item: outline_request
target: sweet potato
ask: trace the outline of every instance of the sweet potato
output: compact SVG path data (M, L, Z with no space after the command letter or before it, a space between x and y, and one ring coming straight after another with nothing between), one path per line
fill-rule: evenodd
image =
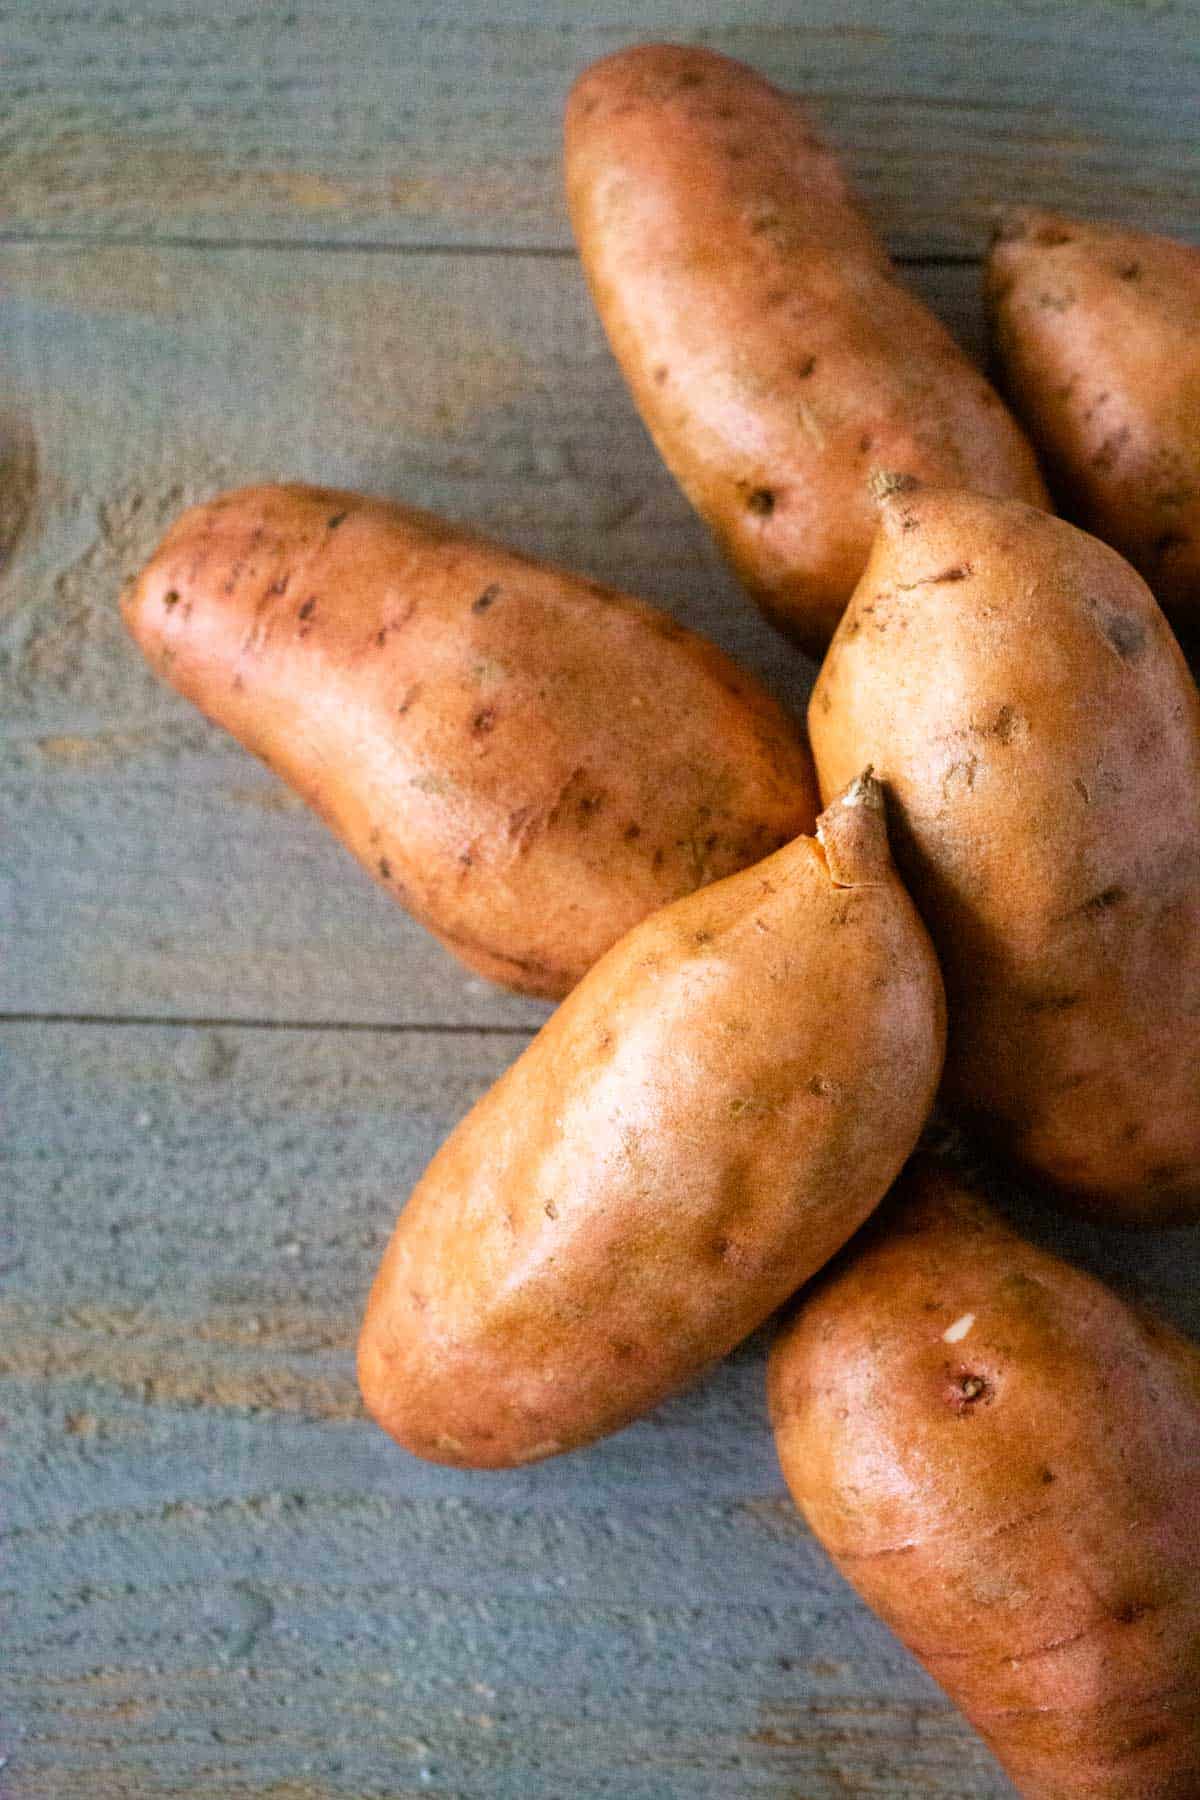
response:
M371 873L468 966L521 992L560 997L631 926L659 906L752 863L813 824L815 780L801 732L757 683L714 647L654 609L561 570L542 566L421 512L322 489L288 486L244 489L184 514L124 599L125 622L154 667L299 791Z
M995 393L925 306L901 285L882 245L860 213L840 169L797 103L742 65L708 50L648 44L613 55L583 72L571 95L566 114L566 177L571 216L591 290L616 355L662 456L768 618L810 651L823 649L865 564L875 521L866 478L878 464L936 481L1041 503L1046 499L1032 452Z
M809 1293L771 1355L770 1408L783 1470L797 1505L844 1575L966 1713L1028 1800L1193 1800L1200 1791L1200 1355L1194 1346L1055 1256L1023 1241L944 1169L916 1165L864 1235Z
M1165 238L1027 209L1007 214L988 262L987 291L998 362L1012 401L1046 460L1047 470L1070 516L1121 551L1144 576L1177 629L1194 640L1200 625L1200 250Z
M1169 626L1140 578L1114 551L1068 524L1020 503L908 486L883 499L881 535L813 693L808 719L823 792L833 793L853 770L871 763L893 801L896 860L932 934L945 972L950 1018L945 1094L997 1143L1103 1219L1145 1224L1200 1216L1200 700Z
M833 1254L879 1201L917 1139L938 1082L944 1027L940 978L925 932L891 866L877 785L859 782L821 817L819 841L803 836L760 864L654 914L601 960L440 1150L403 1210L372 1292L359 1345L359 1376L368 1411L405 1447L432 1460L486 1467L531 1462L615 1431L729 1351Z

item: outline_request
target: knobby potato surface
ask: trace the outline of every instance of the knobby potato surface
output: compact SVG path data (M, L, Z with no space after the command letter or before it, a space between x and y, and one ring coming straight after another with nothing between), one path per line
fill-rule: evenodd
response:
M810 730L823 791L831 793L868 763L887 787L897 862L936 944L945 974L950 1017L946 1097L999 1145L1104 1219L1147 1224L1200 1216L1200 699L1169 626L1140 578L1115 552L1064 522L1020 503L910 487L885 498L874 554L836 636L809 706Z
M1193 1800L1200 1791L1200 1352L1175 1332L1133 1309L1095 1280L1019 1238L939 1166L918 1162L857 1244L807 1296L771 1355L770 1404L782 1466L797 1505L840 1569L964 1711L1029 1800Z
M1122 552L1140 570L1178 630L1195 642L1200 627L1200 249L1161 237L1035 211L1017 211L1006 219L990 256L987 289L996 350L1010 398L1042 454L1055 487L1073 518Z
M559 569L540 565L421 512L340 492L283 485L241 490L185 513L124 599L125 621L149 660L172 684L294 786L371 873L469 967L522 992L560 997L632 925L659 906L754 862L813 824L816 783L802 732L754 680L709 643L650 607Z
M403 1210L371 1294L358 1359L367 1410L407 1449L436 1461L493 1467L535 1461L618 1429L728 1352L831 1256L875 1206L910 1152L931 1106L941 1065L944 1025L940 978L925 932L891 866L877 790L867 782L823 815L820 842L804 836L760 864L662 910L636 928L595 967L438 1153Z
M1047 503L1032 452L993 390L927 308L901 284L882 244L859 211L834 156L818 141L801 107L746 67L709 50L650 44L612 56L584 71L571 94L566 116L566 177L572 220L593 297L640 410L665 461L768 617L809 651L824 648L864 566L876 522L867 477L877 466L906 471L936 482Z

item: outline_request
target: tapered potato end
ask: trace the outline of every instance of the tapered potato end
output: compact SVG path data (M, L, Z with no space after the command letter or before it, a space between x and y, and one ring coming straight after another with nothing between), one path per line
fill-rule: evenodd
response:
M836 886L852 887L877 885L889 877L893 868L888 839L883 787L868 768L845 788L824 811L817 822L816 835L824 851L831 878Z

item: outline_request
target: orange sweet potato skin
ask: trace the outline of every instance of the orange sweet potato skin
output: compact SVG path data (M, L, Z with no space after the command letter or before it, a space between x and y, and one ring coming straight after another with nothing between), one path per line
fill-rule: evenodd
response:
M1101 1218L1137 1225L1200 1217L1200 699L1166 621L1139 577L1115 552L1062 521L1017 503L920 488L886 498L874 555L836 636L809 705L810 730L822 787L833 793L852 770L871 764L888 789L897 862L940 952L951 1013L945 1096L1000 1146Z
M1084 526L1121 551L1143 575L1177 629L1194 641L1200 625L1200 250L1166 238L1020 209L1007 217L989 258L987 292L999 365L1013 404L1033 437L1068 511Z
M1101 1284L1018 1237L942 1168L918 1162L863 1237L805 1299L771 1355L770 1406L783 1470L798 1507L843 1573L966 1713L1028 1800L1193 1800L1200 1791L1200 1352L1170 1329L1134 1311Z
M814 822L815 780L803 736L759 685L713 646L650 607L451 527L429 514L334 491L282 485L240 490L186 513L122 601L127 626L156 670L295 787L371 873L468 966L523 993L560 997L632 925L655 908L761 858Z
M936 1089L945 1033L940 978L924 929L892 870L880 817L857 809L843 830L825 828L826 846L802 837L759 865L674 904L637 927L588 974L518 1060L449 1137L405 1205L373 1288L359 1344L359 1378L368 1411L406 1448L431 1460L490 1468L525 1463L576 1447L624 1425L728 1352L837 1250L883 1195L916 1140Z
M879 465L1042 505L1047 500L1030 448L995 393L929 311L900 284L882 245L858 210L835 160L795 102L739 63L704 49L650 44L611 56L583 72L571 95L565 121L568 202L586 274L613 349L663 458L769 619L814 654L825 646L866 561L875 521L866 478Z

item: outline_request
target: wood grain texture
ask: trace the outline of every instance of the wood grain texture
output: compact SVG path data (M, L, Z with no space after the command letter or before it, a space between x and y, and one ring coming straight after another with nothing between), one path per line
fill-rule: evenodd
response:
M3 1031L6 1099L23 1130L5 1143L0 1176L0 1375L6 1535L0 1561L5 1643L0 1693L6 1800L45 1795L447 1795L782 1796L997 1797L1007 1791L968 1732L827 1565L785 1499L764 1414L761 1339L696 1390L598 1448L533 1469L488 1476L430 1467L405 1456L359 1414L351 1350L366 1287L397 1206L442 1136L523 1041L467 1034L26 1025Z
M565 1800L836 1800L1000 1800L1011 1792L973 1736L828 1566L786 1500L764 1420L761 1337L697 1389L595 1450L512 1475L477 1477L406 1459L361 1417L350 1356L363 1296L397 1206L440 1140L545 1013L467 977L373 887L291 795L151 678L117 626L115 592L178 508L226 484L290 474L426 504L659 601L745 659L797 708L812 673L751 614L652 454L591 315L570 250L560 187L560 104L576 71L631 38L630 11L543 0L422 10L410 0L241 5L13 0L0 20L0 1009L43 1017L0 1034L0 1800ZM1036 201L1195 236L1197 0L1003 0L967 15L949 0L810 1L649 0L635 34L714 43L810 98L893 247L915 259L975 256L994 200ZM1026 1209L1023 1219L1200 1332L1198 1246L1184 1233L1109 1242ZM926 267L915 278L954 329L979 348L976 270Z
M764 1415L762 1334L699 1387L595 1449L523 1471L481 1476L411 1460L360 1416L351 1351L366 1287L399 1203L445 1133L525 1040L474 1033L25 1024L0 1032L5 1104L21 1131L0 1137L0 1414L3 1418L0 1713L4 1800L234 1794L250 1796L621 1796L623 1800L876 1795L892 1800L998 1800L1009 1791L967 1729L832 1570L786 1500ZM1186 1231L1133 1240L1042 1220L1040 1234L1135 1288L1185 1327L1200 1331L1200 1244Z
M288 475L391 495L476 523L526 550L576 567L662 603L756 669L785 703L802 712L813 671L747 605L653 452L595 323L573 260L29 246L0 249L0 328L12 362L5 445L14 476L9 560L0 564L0 908L6 905L13 951L0 968L0 1009L19 1012L394 1023L531 1024L545 1012L467 975L369 881L292 794L152 676L118 622L116 592L181 506L229 484ZM976 272L955 268L920 271L922 290L969 343L979 340Z
M800 10L788 1L650 0L640 8L580 7L571 0L513 0L501 9L477 1L439 10L372 0L206 7L184 0L90 7L85 0L19 1L6 9L0 76L1 229L24 232L343 243L563 246L569 241L560 193L559 120L572 77L591 60L635 39L686 38L738 55L810 100L895 246L906 253L976 252L996 201L1033 201L1070 210L1094 207L1150 229L1193 231L1200 11L1192 0L1000 0L966 11L952 0L811 0Z

